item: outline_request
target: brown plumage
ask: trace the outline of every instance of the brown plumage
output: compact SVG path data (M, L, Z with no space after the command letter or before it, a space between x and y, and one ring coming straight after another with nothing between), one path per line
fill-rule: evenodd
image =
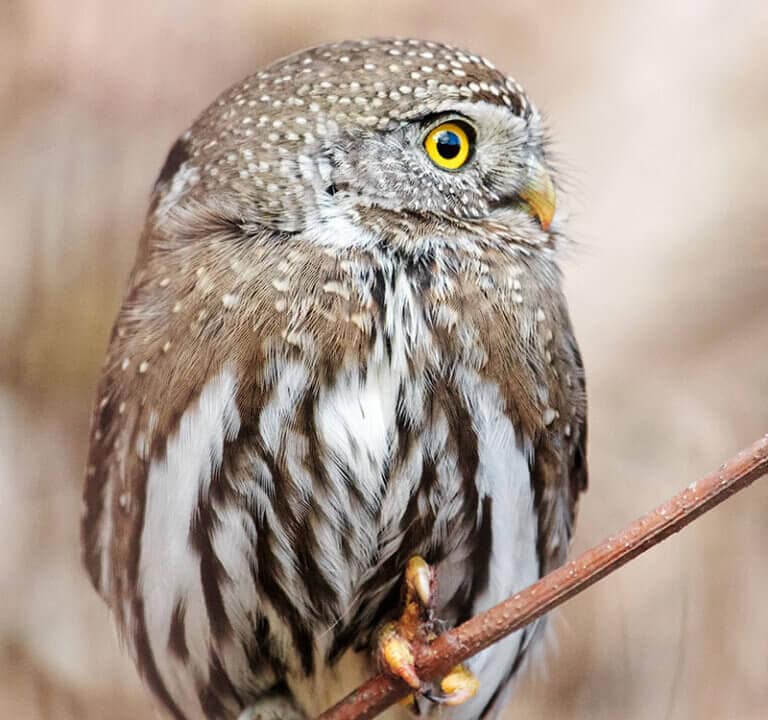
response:
M399 580L408 557L418 552L437 568L440 587L439 615L450 624L466 618L564 561L579 492L586 487L584 376L564 301L556 256L563 239L561 223L542 203L554 199L540 117L519 86L480 58L448 46L417 41L381 40L323 46L280 61L223 94L174 145L156 184L129 287L113 331L96 402L86 483L83 540L85 562L94 584L108 604L147 684L167 713L176 718L234 718L244 710L271 718L316 713L368 674L373 633L398 610ZM491 717L533 634L517 633L476 666L482 690L474 700L443 715L452 718ZM446 169L425 153L425 134L445 126L466 128L470 150L464 167ZM440 136L449 156L460 131Z

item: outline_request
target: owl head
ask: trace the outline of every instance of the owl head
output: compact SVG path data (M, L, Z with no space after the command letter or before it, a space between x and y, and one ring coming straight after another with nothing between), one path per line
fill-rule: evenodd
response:
M202 206L245 229L256 226L284 233L300 233L332 247L365 240L408 219L410 235L471 226L501 228L511 237L531 244L546 238L555 213L555 191L547 165L541 117L518 83L498 72L489 61L453 47L426 41L390 39L338 43L317 47L281 60L223 93L175 144L157 183L153 214L157 223L183 212L185 208Z

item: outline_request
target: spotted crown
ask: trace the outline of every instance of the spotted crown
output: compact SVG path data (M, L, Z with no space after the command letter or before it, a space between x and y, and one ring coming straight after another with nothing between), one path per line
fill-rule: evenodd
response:
M504 107L527 123L539 117L519 83L499 72L489 60L451 46L420 40L385 39L344 42L310 49L284 58L224 92L175 144L160 176L157 189L171 191L174 204L182 193L190 200L202 201L213 190L226 206L226 196L241 213L242 198L250 198L258 222L269 218L274 227L289 232L303 228L306 208L312 201L312 185L316 180L311 158L320 147L343 142L348 132L388 131L461 101L482 101ZM172 204L159 202L161 213Z

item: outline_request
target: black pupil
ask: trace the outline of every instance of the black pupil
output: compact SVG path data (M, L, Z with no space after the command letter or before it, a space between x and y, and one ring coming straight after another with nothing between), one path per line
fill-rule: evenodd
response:
M436 148L441 157L449 160L455 158L459 153L461 149L461 139L455 132L448 130L444 130L438 136L436 142Z

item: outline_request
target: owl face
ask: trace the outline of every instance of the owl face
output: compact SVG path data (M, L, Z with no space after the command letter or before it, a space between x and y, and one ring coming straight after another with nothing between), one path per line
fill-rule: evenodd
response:
M411 119L388 131L359 133L340 139L331 151L332 177L336 190L348 193L352 202L361 207L383 208L395 212L406 210L447 219L490 218L511 207L522 206L525 202L520 194L542 174L542 152L538 118L524 118L514 114L508 108L483 101L471 102L437 102L434 111Z
M387 213L414 213L432 227L488 221L512 230L540 231L548 229L554 213L554 188L548 172L540 116L517 83L498 72L487 60L445 45L412 40L374 40L323 46L281 60L223 94L175 145L157 184L156 218L192 203L202 204L244 225L254 224L285 232L308 232L323 237L331 224L342 221L374 228L387 225Z

